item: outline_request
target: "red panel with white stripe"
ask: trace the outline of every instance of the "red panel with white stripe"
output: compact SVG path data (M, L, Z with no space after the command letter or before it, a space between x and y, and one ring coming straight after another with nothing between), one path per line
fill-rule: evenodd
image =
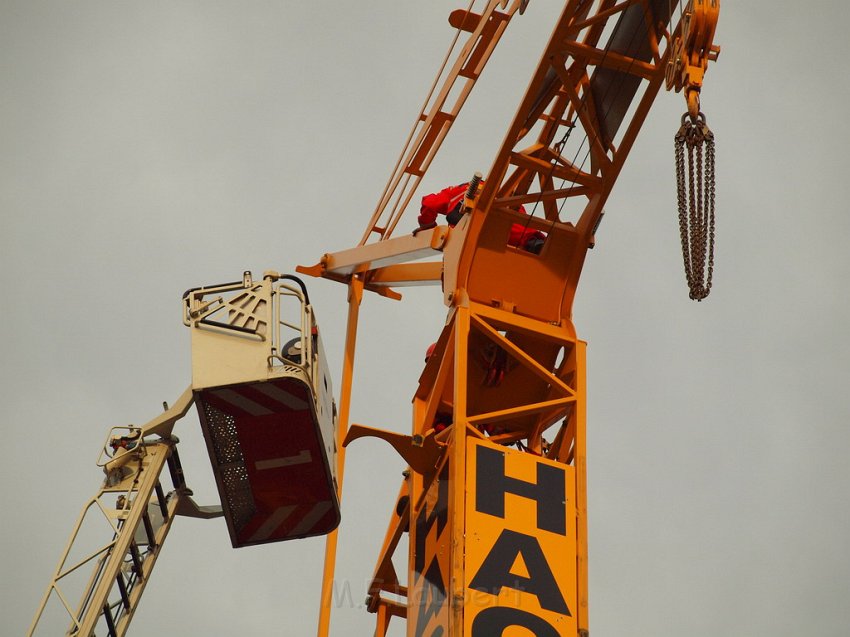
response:
M201 416L234 547L285 540L328 533L339 524L340 514L336 493L310 390L303 382L292 377L271 381L209 389L199 393ZM209 425L210 415L215 412L225 415L227 425L224 434ZM223 463L215 450L227 444L230 453ZM245 503L244 478L246 474L252 502ZM235 472L240 483L235 487L226 482ZM234 425L239 451L233 449L232 429ZM238 489L238 498L232 495ZM225 436L214 441L215 436Z

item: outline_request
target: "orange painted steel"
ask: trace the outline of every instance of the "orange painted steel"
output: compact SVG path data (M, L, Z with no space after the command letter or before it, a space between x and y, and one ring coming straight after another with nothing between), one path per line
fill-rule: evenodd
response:
M720 0L691 0L684 11L683 24L680 35L674 39L672 46L673 51L666 75L666 85L668 90L679 92L684 89L690 117L696 121L700 111L699 97L705 72L709 61L716 61L721 47L714 45L713 40L720 11Z
M467 11L454 11L448 20L457 31L442 66L414 123L413 127L359 244L364 245L372 238L384 239L391 236L440 146L447 135L512 17L523 4L521 0L514 0L506 8L507 0L488 0L481 13L471 12L472 0ZM463 33L469 34L455 54L456 46ZM454 54L454 62L448 66Z
M405 149L358 247L324 256L319 264L298 271L346 282L353 271L363 278L364 288L395 298L394 286L441 284L449 315L421 374L413 399L413 424L410 436L353 425L346 441L373 434L389 442L409 464L369 588L368 610L377 614L376 635L385 635L392 616L406 618L408 635L481 637L519 626L536 635L588 635L588 610L585 347L572 325L572 305L587 250L593 247L604 206L671 64L671 42L681 41L681 25L671 26L671 4L666 0L568 0L479 192L469 201L459 222L410 236L391 237L446 129L435 135L420 131L424 151ZM472 12L453 16L451 23L480 37L497 17L491 1L483 19ZM544 234L543 246L531 250L509 245L507 238L516 223ZM402 584L391 561L404 532L409 532L408 581ZM418 117L430 126L444 113L438 105ZM508 18L527 4L520 1L504 12ZM411 263L430 254L442 260Z
M430 471L411 474L410 544L412 548L408 576L408 633L429 635L441 629L449 635L478 635L489 618L487 608L513 609L515 613L529 613L560 626L561 634L574 634L586 615L579 600L587 598L582 571L586 562L585 526L576 518L576 511L584 511L584 495L578 492L579 474L584 469L582 448L584 426L583 345L566 325L555 326L489 306L474 304L456 309L424 371L414 401L414 435L442 437L445 448ZM570 522L557 534L527 522L528 497L505 494L506 508L502 518L476 508L475 497L493 490L499 475L477 474L478 451L483 447L509 458L505 468L506 492L534 489L531 485L517 487L513 480L535 484L534 469L540 464L563 467L562 476L570 476L566 511L560 499L548 500L549 510L561 511ZM535 594L521 592L498 578L509 574L498 569L474 584L486 564L499 563L501 550L519 540L518 555L537 557L554 548L578 557L568 569L560 559L557 564L537 561L527 566L526 583L557 583L557 590L545 590L546 600L563 600L564 607L555 602L556 611L534 606ZM505 374L497 384L487 384L490 363L479 355L488 350L505 352ZM452 424L441 434L434 434L433 423L440 412L452 413ZM520 440L526 452L508 448ZM553 438L545 432L554 427L558 432ZM560 612L564 608L575 609L570 615ZM495 595L492 587L503 584Z
M346 436L349 422L351 399L359 310L362 299L363 289L362 279L356 275L351 278L349 284L348 301L349 307L343 367L340 392L337 437L336 443L338 451L337 462L337 491L340 502L342 499L342 494L344 471L345 449L342 443ZM338 535L338 529L334 529L326 538L322 589L320 601L320 612L317 633L319 637L327 636L329 631Z

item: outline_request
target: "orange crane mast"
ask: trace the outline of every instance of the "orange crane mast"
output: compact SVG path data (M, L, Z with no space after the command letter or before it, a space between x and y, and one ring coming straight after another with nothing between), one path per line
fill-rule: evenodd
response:
M368 609L377 614L376 636L385 635L392 616L407 618L409 635L492 635L516 625L540 635L584 635L588 634L585 432L585 348L572 323L572 302L587 250L592 247L605 202L665 77L677 77L670 87L685 88L691 112L709 55L718 53L711 41L720 3L695 1L680 14L687 18L672 26L673 4L665 0L583 2L570 0L564 8L486 178L473 177L459 222L393 238L393 232L507 22L528 3L489 3L483 12L455 11L448 22L470 36L433 99L423 109L358 247L324 256L319 264L299 271L348 283L350 311L346 369L353 363L357 310L364 289L399 298L392 288L427 283L442 285L448 317L414 394L412 432L409 437L356 424L348 428L349 375L342 381L340 437L344 445L361 436L376 436L390 442L409 464L369 588ZM319 636L328 634L336 533L328 538ZM541 249L532 252L510 244L509 235L516 223L546 236ZM391 559L404 532L411 536L406 584L398 577ZM461 97L452 104L445 100L459 82ZM415 263L429 254L440 254L440 260Z

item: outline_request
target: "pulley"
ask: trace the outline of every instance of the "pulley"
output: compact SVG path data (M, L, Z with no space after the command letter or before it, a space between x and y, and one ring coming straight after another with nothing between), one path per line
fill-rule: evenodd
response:
M720 50L713 42L721 0L691 0L686 7L679 32L669 43L671 52L666 73L667 90L684 91L688 110L682 117L681 126L675 137L675 152L679 222L685 272L690 292L690 298L700 301L709 294L712 283L714 256L715 224L715 156L714 135L707 125L704 114L700 110L700 95L704 74L710 61L716 60ZM685 160L686 150L688 159L686 169Z

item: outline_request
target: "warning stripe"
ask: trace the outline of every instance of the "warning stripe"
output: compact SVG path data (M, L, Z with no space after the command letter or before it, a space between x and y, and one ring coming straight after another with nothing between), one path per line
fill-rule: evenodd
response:
M295 536L304 535L312 531L315 526L333 506L330 501L317 502L313 507L295 527L290 531L288 535Z
M247 385L228 387L208 390L203 393L209 398L217 398L219 403L223 402L227 405L219 408L227 410L236 409L244 415L262 416L283 411L300 411L308 409L309 403L278 385L264 382Z
M273 537L279 539L308 535L333 507L332 501L322 501L311 505L287 505L278 508L266 519L248 539L249 543L266 541ZM289 530L281 529L292 517L297 518L299 514L302 516L296 525Z
M295 505L288 505L280 507L270 515L268 519L252 534L248 540L250 542L256 542L268 539L277 528L286 521L295 509L299 507Z
M292 411L290 407L283 402L270 397L265 393L258 390L259 386L266 383L260 383L256 384L246 385L231 388L243 397L275 413L286 412Z
M238 391L228 388L221 388L210 392L215 396L248 414L254 416L260 416L274 413L273 411L254 401L248 398Z
M294 410L301 410L309 408L307 402L280 387L280 385L272 383L262 383L253 386L256 390L277 401L289 407Z

